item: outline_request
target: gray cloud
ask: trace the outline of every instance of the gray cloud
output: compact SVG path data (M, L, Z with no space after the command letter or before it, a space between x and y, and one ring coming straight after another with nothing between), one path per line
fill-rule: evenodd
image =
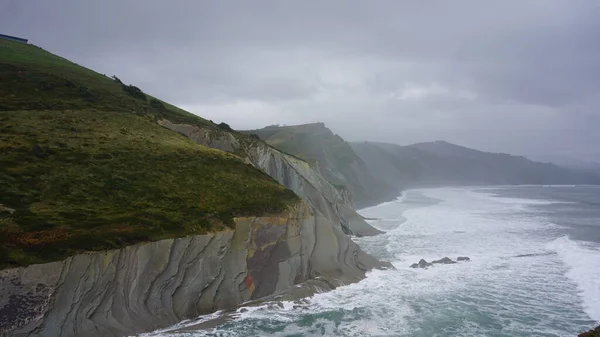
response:
M115 74L153 94L215 121L225 120L236 128L255 128L270 124L288 124L323 121L348 140L369 140L405 143L442 139L485 150L510 152L520 154L575 154L581 157L598 154L600 141L600 97L597 93L600 86L600 4L594 0L481 1L477 0L412 2L387 0L373 1L163 1L151 0L87 2L83 1L4 0L0 5L0 32L28 37L35 44L108 75Z

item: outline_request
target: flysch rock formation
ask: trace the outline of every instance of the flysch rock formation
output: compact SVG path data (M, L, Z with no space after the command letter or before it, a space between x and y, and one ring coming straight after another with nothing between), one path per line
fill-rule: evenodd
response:
M248 162L260 169L307 201L333 222L339 222L344 232L351 235L362 236L369 236L382 233L368 224L355 210L351 195L347 190L336 187L304 161L295 157L282 152L259 141L254 141L250 144L245 144L229 132L217 131L186 124L178 124L165 120L161 120L157 123L189 138L199 144L209 147L235 153L244 157Z
M455 264L459 262L466 262L470 261L470 257L460 256L457 259L457 261L453 261L453 260L447 257L437 260L435 260L430 263L423 259L421 259L418 263L414 263L409 267L413 268L419 268L426 269L437 264Z
M3 336L123 336L162 328L199 315L234 307L242 303L285 291L305 281L323 288L355 282L363 278L367 270L374 268L388 268L390 264L380 262L365 253L329 218L304 202L302 202L287 213L261 217L237 218L235 230L139 244L116 250L79 254L61 261L0 271L0 331Z

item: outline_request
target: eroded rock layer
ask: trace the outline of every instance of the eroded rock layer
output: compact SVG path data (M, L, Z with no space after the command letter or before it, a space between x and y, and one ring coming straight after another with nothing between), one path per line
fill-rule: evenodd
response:
M235 230L134 245L123 249L75 255L62 261L0 271L0 330L4 336L121 336L162 328L199 315L237 306L244 302L287 290L292 286L310 279L320 278L339 285L359 281L370 268L390 267L366 254L343 233L339 224L333 223L324 214L302 202L287 213L264 217L237 218Z

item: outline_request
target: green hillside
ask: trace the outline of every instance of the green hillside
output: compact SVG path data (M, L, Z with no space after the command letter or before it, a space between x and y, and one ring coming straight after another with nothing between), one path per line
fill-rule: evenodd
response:
M309 124L290 126L270 126L262 129L245 131L250 134L255 134L270 145L285 152L296 156L305 160L318 168L323 175L334 184L347 187L352 193L358 207L370 206L397 196L396 190L390 188L381 180L373 176L363 161L343 138L335 134L322 123Z
M209 128L217 132L227 132L212 123L146 95L138 89L87 69L31 45L0 40L0 173L0 268L58 260L78 252L117 248L140 242L204 233L225 228L231 225L234 216L257 215L282 211L299 200L296 196L265 174L233 155L201 146L176 133L157 125L156 120L165 118Z

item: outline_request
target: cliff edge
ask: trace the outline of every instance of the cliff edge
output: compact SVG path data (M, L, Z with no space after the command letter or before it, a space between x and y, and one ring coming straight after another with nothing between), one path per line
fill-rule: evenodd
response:
M325 289L361 280L368 269L391 267L386 263L379 262L365 253L325 216L305 203L300 203L288 212L270 216L235 218L235 230L143 243L116 250L79 254L61 261L0 271L0 318L0 330L4 336L122 336L162 328L199 315L233 307L247 301L284 291L307 280L317 278L322 281L319 287Z
M144 93L141 89L82 67L32 45L0 40L0 83L0 113L0 336L122 336L158 329L217 310L237 307L241 303L312 286L325 290L362 279L368 269L392 267L365 254L345 233L360 235L377 234L354 210L349 193L330 184L304 161L282 153L257 140L184 111Z
M213 130L200 126L181 123L175 123L165 119L157 121L161 125L171 130L179 132L195 142L205 146L237 154L256 167L260 169L307 201L328 218L335 222L339 222L345 233L358 236L369 236L376 235L382 233L370 225L355 211L350 192L346 189L335 186L305 161L299 158L280 151L261 141L245 135Z

